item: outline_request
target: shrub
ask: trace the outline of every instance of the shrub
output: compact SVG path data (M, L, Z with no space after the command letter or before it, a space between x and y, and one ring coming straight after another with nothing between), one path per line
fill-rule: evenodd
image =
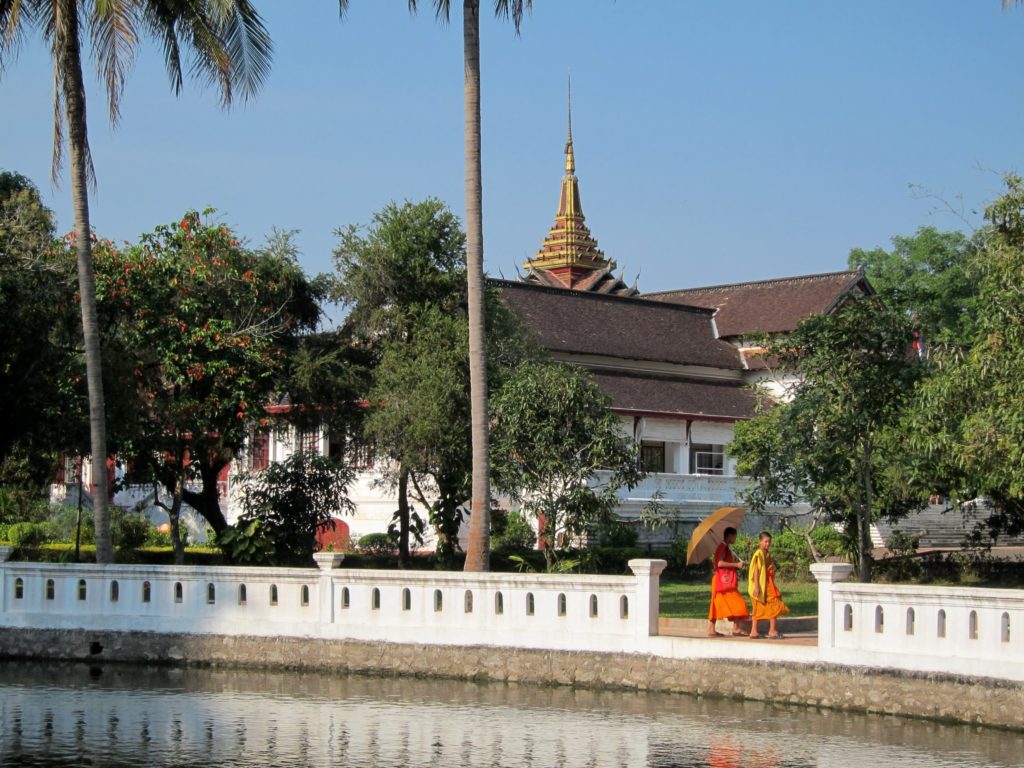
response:
M50 525L46 523L26 522L20 522L8 526L7 533L8 540L16 547L37 547L53 540L54 536Z
M229 526L216 537L217 546L228 556L233 563L253 565L268 565L274 562L276 547L266 525L261 520L253 519L246 521L241 521L235 526Z
M47 499L43 497L37 492L10 486L0 486L0 523L10 523L26 522L39 523L44 522L50 517L50 506Z
M397 548L397 542L394 537L386 533L369 533L360 537L356 546L357 550L364 553L377 556L393 554Z
M625 548L636 547L639 539L639 533L635 527L620 520L612 520L599 527L597 531L600 547Z
M533 549L536 541L537 535L530 524L520 512L514 511L504 515L502 530L492 536L492 550Z
M117 549L131 550L140 548L146 543L152 526L148 520L142 516L111 507L111 532L114 544Z

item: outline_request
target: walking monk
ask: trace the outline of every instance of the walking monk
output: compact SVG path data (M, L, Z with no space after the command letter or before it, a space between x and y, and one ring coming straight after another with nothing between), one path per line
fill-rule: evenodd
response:
M752 615L750 638L758 638L758 620L769 620L769 630L767 635L768 639L780 639L782 635L777 628L777 617L788 613L789 609L782 600L780 592L775 583L775 562L769 551L771 545L772 537L768 531L761 531L759 538L759 545L751 559L748 577L748 593L751 599Z
M716 622L721 619L731 620L734 624L733 634L744 634L734 625L739 621L746 620L749 616L746 602L738 591L738 571L745 565L732 551L730 547L735 541L737 534L736 528L729 527L724 530L723 541L717 548L713 556L714 577L712 583L712 596L709 612L708 637L714 637L719 635L715 628Z

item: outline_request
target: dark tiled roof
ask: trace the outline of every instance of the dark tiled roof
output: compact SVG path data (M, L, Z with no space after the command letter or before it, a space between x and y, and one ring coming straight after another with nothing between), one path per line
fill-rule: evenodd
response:
M716 339L711 321L712 312L699 308L646 300L544 287L517 282L493 280L492 284L499 287L506 302L518 315L543 347L554 353L610 356L630 360L638 360L739 370L743 367L736 349L729 343Z
M728 419L745 419L754 416L755 397L752 391L740 383L723 382L602 370L592 372L596 383L612 400L612 407L618 410L681 416L697 416Z
M861 271L854 270L743 283L643 294L648 300L718 309L715 319L719 335L727 338L760 332L775 333L790 331L803 319L811 315L828 313L849 296L860 293L873 294L873 290Z
M610 266L602 269L593 270L584 278L572 286L572 290L627 296L635 296L640 294L635 284L629 287L621 278L613 276ZM539 269L531 267L522 279L525 283L542 285L563 289L567 287L558 276L545 269Z

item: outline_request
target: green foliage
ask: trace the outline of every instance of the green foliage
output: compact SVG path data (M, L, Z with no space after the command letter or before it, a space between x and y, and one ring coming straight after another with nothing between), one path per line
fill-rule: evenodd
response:
M983 496L991 500L996 510L990 521L993 534L1024 532L1024 296L1019 289L1024 283L1024 180L1012 174L1006 178L1007 192L985 211L991 228L985 232L972 268L979 275L978 304L985 310L978 313L974 344L968 349L935 349L929 360L929 375L915 393L914 403L903 424L913 456L904 471L915 485L950 497L957 506Z
M37 547L54 540L54 533L49 523L41 522L19 522L8 526L6 534L7 539L16 547Z
M361 552L371 555L379 556L393 554L397 548L397 537L391 533L369 533L360 537L356 545L356 549Z
M932 227L922 227L911 237L896 236L892 238L892 252L879 248L869 251L854 248L849 255L850 268L863 267L874 288L889 307L906 314L911 318L915 329L921 332L927 344L942 343L967 344L973 338L975 321L979 314L977 275L972 268L979 242L957 231L941 232Z
M268 423L264 407L272 401L289 350L297 335L314 327L319 315L316 291L304 275L285 236L261 252L245 249L226 226L212 222L193 211L178 221L142 236L138 244L121 250L103 239L94 245L97 296L109 347L118 353L107 358L126 417L112 421L111 441L123 452L135 457L140 472L149 468L169 490L180 489L185 501L204 515L216 531L225 525L214 490L217 474L243 445L252 422ZM186 480L200 480L204 491L196 494L186 488Z
M13 483L11 461L20 462L19 472L34 487L52 478L52 465L58 451L75 445L84 435L83 410L75 378L81 374L80 361L74 350L79 343L78 307L75 303L74 262L62 258L55 247L53 214L42 204L37 188L26 178L16 173L0 172L0 338L0 398L5 404L4 418L0 421L0 461L4 466L0 484Z
M804 501L849 532L861 579L870 580L870 522L880 516L895 519L924 504L928 494L908 486L900 469L906 446L897 428L921 369L916 358L908 353L911 336L910 319L875 299L863 298L851 301L832 315L808 317L788 336L767 340L767 358L778 360L777 380L791 379L786 401L764 404L755 419L737 424L730 452L738 458L737 471L753 479L746 501L755 509Z
M634 487L643 476L636 445L623 434L617 418L610 411L609 402L583 370L571 366L531 361L518 366L491 402L492 424L492 471L495 485L520 505L523 512L538 520L548 568L553 571L557 558L555 547L581 537L586 531L611 519L620 487ZM600 479L594 477L597 469L607 470Z
M251 540L255 537L266 537L273 542L273 562L286 565L308 565L315 550L317 532L329 528L335 515L352 511L353 506L346 493L353 478L353 471L324 456L299 452L293 454L283 461L271 463L267 468L245 479L241 496L242 512L235 527ZM242 548L245 556L262 556L264 549L261 543ZM230 556L236 544L234 537L227 546L219 536L218 541L232 550L224 549ZM255 522L260 524L254 528L249 525Z
M132 550L142 547L148 540L153 526L144 516L111 507L111 529L114 545L118 550Z
M512 511L506 514L492 512L491 551L504 550L533 549L536 543L537 534L524 515L517 511Z
M5 523L28 522L41 522L47 520L50 515L50 506L47 500L38 492L33 489L15 486L3 485L0 489L0 522Z
M598 542L601 547L630 548L637 546L639 538L639 532L635 526L626 523L618 519L612 519L597 527Z
M252 518L227 527L216 536L216 543L232 563L243 565L271 565L276 563L276 546L268 524L260 519Z

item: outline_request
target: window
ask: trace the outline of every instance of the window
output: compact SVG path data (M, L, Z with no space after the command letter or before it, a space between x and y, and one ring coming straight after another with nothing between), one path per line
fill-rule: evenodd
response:
M592 619L598 617L598 599L596 595L591 595L589 601L589 614Z
M46 600L55 600L55 583L53 579L48 579L46 583Z
M348 587L343 587L341 595L341 609L349 609L351 604L350 596L350 592Z
M380 589L375 587L371 593L371 610L380 610Z
M906 634L909 636L915 634L915 626L916 616L913 608L908 608L906 615Z
M315 455L320 453L320 430L317 428L302 430L299 434L298 439L297 452L309 455Z
M372 445L362 439L358 439L343 433L329 433L328 438L328 456L353 468L366 469L372 468L374 463L374 450Z
M535 601L533 593L527 593L526 598L526 614L531 616L535 614Z
M238 604L243 606L247 604L247 589L245 584L240 584L238 591Z
M620 597L620 619L629 619L629 605L627 596L624 595Z
M83 601L87 599L87 582L83 579L78 580L78 600Z
M20 577L15 579L14 586L14 597L19 600L24 598L24 580Z
M642 467L645 472L656 473L662 473L666 472L666 451L664 442L653 442L643 441L640 447L640 451Z
M725 461L724 445L695 443L691 445L690 456L691 474L718 475L724 475Z
M110 583L110 602L119 602L119 582L115 580Z
M147 603L151 602L152 590L150 581L144 581L142 585L142 602Z
M254 471L259 471L267 468L269 464L270 436L268 432L262 431L254 431L251 436L250 443L250 469Z
M558 616L563 617L567 615L567 602L565 593L559 593L557 600L557 610Z
M434 590L434 612L441 612L443 609L443 594L441 590Z
M402 611L411 611L411 592L409 588L404 588L402 592Z
M208 583L207 588L207 600L206 600L208 604L216 604L216 586L212 583Z
M278 588L276 584L271 584L269 591L269 601L271 606L275 606L278 605Z
M470 590L466 590L464 596L464 613L473 613L473 592Z
M300 605L303 607L308 607L310 603L310 591L308 585L302 585L300 592Z
M174 603L181 603L183 600L183 587L181 583L177 582L174 586Z
M495 614L500 615L504 613L504 606L503 595L500 591L495 594Z

